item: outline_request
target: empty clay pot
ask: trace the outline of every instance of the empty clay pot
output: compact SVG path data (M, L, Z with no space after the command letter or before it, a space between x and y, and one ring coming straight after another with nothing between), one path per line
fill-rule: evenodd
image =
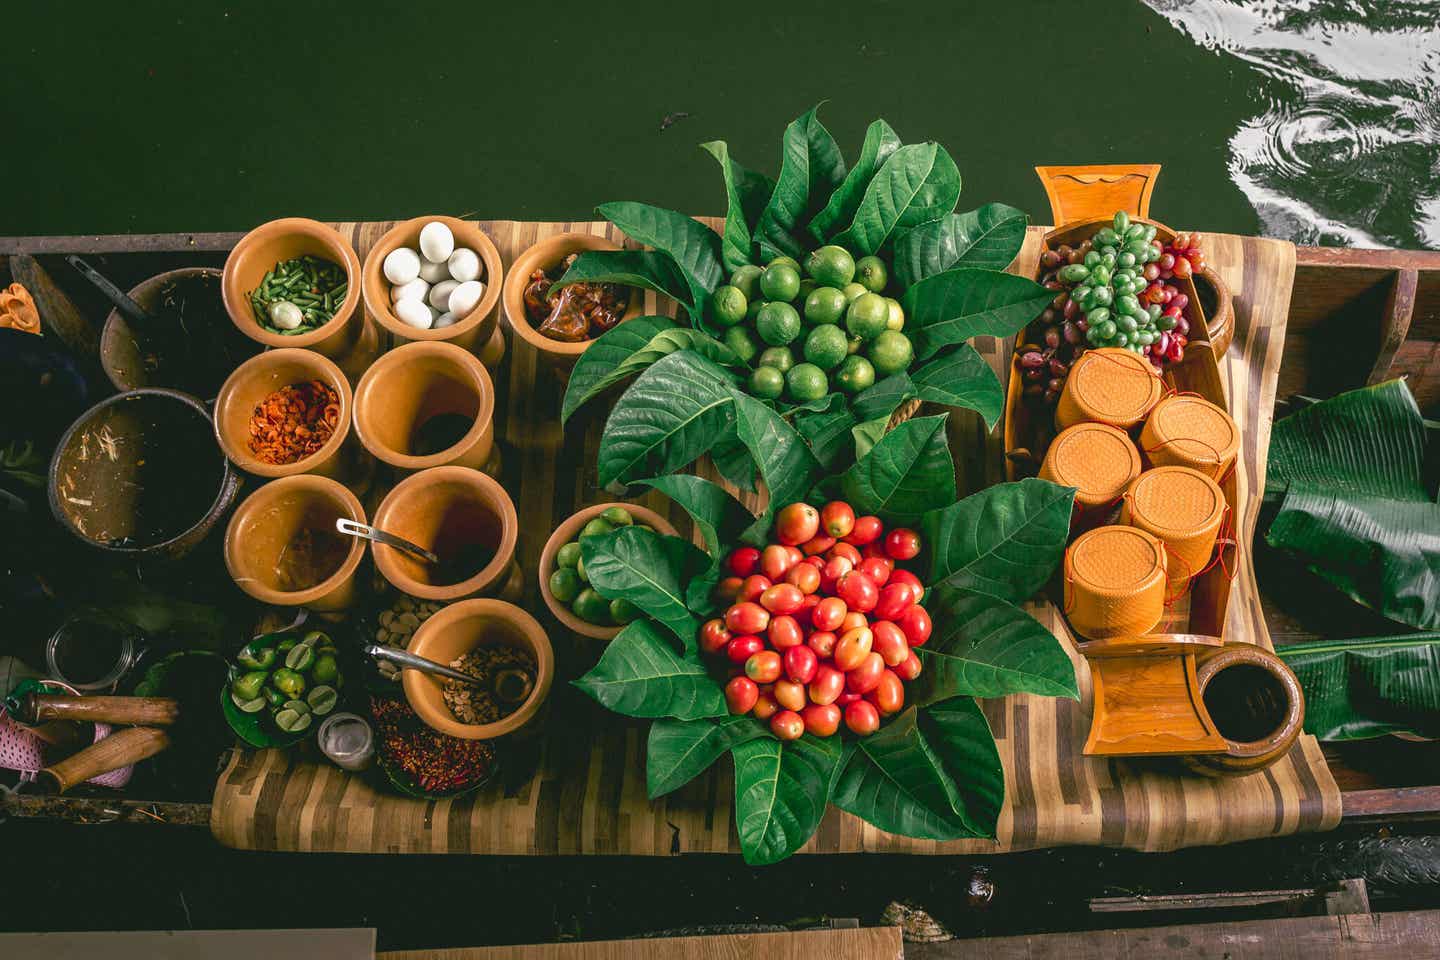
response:
M499 253L491 239L475 222L441 215L419 217L399 223L381 236L368 253L363 266L363 292L366 309L373 318L392 334L404 341L447 341L479 354L490 345L497 323L496 309L504 279L504 271ZM484 269L479 279L485 288L480 301L472 311L448 327L421 329L404 324L393 312L390 296L391 285L383 274L383 262L388 254L401 246L418 250L420 232L425 225L437 221L443 223L452 231L456 248L469 248L479 256Z
M359 259L351 246L337 231L318 221L297 217L270 221L250 231L235 245L225 263L222 279L222 295L228 315L243 334L269 347L309 348L330 358L352 379L359 375L379 351L378 332L367 322L360 307L361 272ZM345 298L329 322L317 329L295 335L280 334L261 326L255 316L248 296L278 262L309 254L318 256L340 265L345 271L348 284Z
M1195 771L1217 777L1242 776L1265 769L1283 757L1291 748L1304 727L1304 693L1295 675L1278 656L1260 647L1241 642L1233 642L1197 658L1197 683L1205 709L1228 747L1225 754L1192 756L1185 761Z
M536 349L542 359L555 366L562 376L567 376L577 359L593 341L569 342L554 340L541 334L531 322L524 308L523 294L530 281L530 275L537 269L544 269L558 280L558 275L552 271L571 253L596 250L619 250L619 246L606 238L580 233L563 233L544 238L527 249L512 264L505 283L503 300L507 320L517 336ZM634 289L624 319L638 316L643 310L643 290Z
M519 520L512 500L496 480L476 470L460 466L443 466L420 471L397 484L376 509L373 526L435 552L442 560L437 566L380 543L372 546L376 567L389 583L408 595L424 599L448 601L475 595L517 595L523 581L515 556Z
M276 479L258 488L237 508L225 532L224 559L232 578L243 591L264 603L283 606L306 606L317 611L333 611L347 608L355 599L355 574L363 555L364 541L337 532L334 521L343 518L365 523L365 511L353 493L335 480L317 475L300 474Z
M618 506L628 511L637 523L647 524L660 533L673 536L678 535L676 530L664 517L641 505L630 503L603 503L581 509L562 522L548 539L542 551L539 566L540 588L543 599L553 615L567 629L590 638L609 641L618 634L621 627L592 624L577 617L566 605L555 598L548 583L555 568L556 555L561 547L577 538L584 525L610 507Z
M489 461L494 448L493 414L495 399L493 383L484 365L471 353L451 343L415 342L391 350L378 359L359 381L355 394L355 430L361 442L377 459L402 470L419 470L452 464L480 469Z
M285 348L264 352L241 364L225 381L216 398L214 415L216 436L222 449L231 462L246 473L269 478L311 473L342 479L356 472L353 461L358 451L345 451L350 428L352 396L348 381L333 361L312 350ZM309 456L288 464L270 464L257 459L251 450L249 424L255 409L267 396L283 387L318 379L335 391L339 404L338 416L331 436L319 450Z
M447 665L484 644L506 644L527 650L535 657L536 673L530 694L514 712L490 724L466 724L457 720L443 700L444 679L412 669L402 671L402 684L409 704L426 724L445 734L464 739L485 740L516 732L536 717L548 695L554 676L554 654L548 637L533 616L511 603L493 599L475 599L449 605L427 619L415 633L407 647L409 652Z

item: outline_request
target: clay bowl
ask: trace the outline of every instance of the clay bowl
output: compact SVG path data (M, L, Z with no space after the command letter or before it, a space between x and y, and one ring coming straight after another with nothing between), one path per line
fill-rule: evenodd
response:
M437 731L462 739L488 740L516 732L536 717L550 690L555 672L554 656L550 641L540 624L526 611L508 602L492 599L472 599L447 606L425 621L410 640L407 649L410 653L448 664L484 644L505 644L529 650L536 660L537 673L532 691L518 709L498 721L487 724L466 724L456 719L443 700L443 680L408 668L402 672L402 685L409 704L423 721Z
M480 469L488 462L494 447L493 415L495 403L494 386L488 371L475 355L450 342L412 342L389 351L372 364L360 380L355 391L354 416L356 434L365 447L379 460L402 470L412 471L453 464ZM456 440L452 431L441 437L425 437L427 425L448 414L471 420L471 425ZM426 452L437 443L453 440L441 449Z
M1296 677L1279 657L1259 647L1244 643L1229 643L1212 652L1200 654L1196 674L1200 696L1216 728L1227 743L1226 754L1193 756L1185 759L1192 769L1209 776L1226 777L1242 776L1265 769L1289 752L1302 730L1304 718L1304 694Z
M348 241L335 230L318 221L297 217L270 221L250 231L234 246L223 267L222 298L231 320L243 334L268 347L310 348L332 359L351 376L357 376L378 349L378 335L367 327L360 306L361 269L359 259ZM278 262L308 254L322 257L342 266L347 276L347 295L332 319L319 328L299 335L285 335L265 329L256 320L248 296Z
M558 621L566 628L581 635L598 640L612 640L622 627L596 625L580 619L551 593L549 582L555 567L556 554L563 545L576 539L584 525L610 507L618 506L627 510L637 522L649 525L663 535L678 536L677 531L663 516L639 504L611 502L586 507L573 514L558 526L544 545L539 564L540 590L545 603Z
M205 400L215 396L230 366L256 353L259 347L227 323L220 329L208 330L197 335L219 341L208 353L214 359L207 365L202 354L200 369L188 369L177 375L173 366L191 359L183 349L165 352L161 363L150 369L146 359L155 355L142 332L136 331L118 310L112 309L106 317L100 340L100 358L105 374L118 391L155 387L190 390ZM172 284L198 277L213 278L216 309L223 304L220 295L221 270L210 267L188 267L164 272L143 281L128 291L128 296L152 316L162 311L162 292Z
M389 332L404 341L448 341L478 354L489 346L496 327L496 308L504 280L504 271L499 253L491 239L475 222L442 215L432 215L401 222L382 235L368 253L363 266L363 295L367 312ZM383 261L390 252L402 246L418 249L420 231L425 225L435 221L443 222L454 234L456 248L466 247L475 251L482 261L483 271L480 280L486 286L481 300L473 310L450 326L438 329L419 329L406 325L394 314L390 297L390 285L383 275Z
M210 414L202 403L187 393L149 387L112 396L89 408L72 423L58 442L49 467L48 497L52 511L60 525L90 545L110 552L140 558L179 558L198 544L232 506L239 492L239 477L216 446Z
M364 524L364 509L351 491L331 478L307 474L298 474L277 479L259 487L237 507L225 532L224 559L232 578L245 593L264 603L281 606L305 606L320 612L343 610L356 600L355 575L364 551L364 541L336 532L335 521L344 517ZM316 559L312 569L301 572L303 578L297 581L288 562L307 549Z
M215 432L220 446L232 463L248 474L269 478L311 473L332 477L340 475L346 459L342 450L350 430L352 395L348 381L333 361L314 351L294 348L284 348L259 354L239 366L224 382L215 401ZM337 393L339 401L338 421L331 436L319 450L309 456L288 464L273 464L260 461L251 451L249 444L249 423L255 408L269 394L286 386L312 380L321 380Z
M423 470L402 480L385 497L375 513L373 526L427 548L441 557L441 565L432 565L382 543L372 546L376 567L384 578L405 594L422 599L448 601L476 595L515 595L521 574L515 558L519 521L513 502L497 481L476 469L452 465Z
M521 339L536 349L540 357L555 368L560 375L567 378L576 361L593 340L572 343L554 340L541 334L531 323L524 308L523 295L531 274L537 269L552 270L573 252L622 249L616 244L605 238L583 233L561 233L541 239L522 253L511 265L504 287L503 301L505 313L510 326ZM644 291L632 287L632 296L622 322L640 315L644 308Z

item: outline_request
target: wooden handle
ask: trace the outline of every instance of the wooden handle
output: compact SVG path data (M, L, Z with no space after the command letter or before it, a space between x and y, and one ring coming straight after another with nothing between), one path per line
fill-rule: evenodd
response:
M38 723L55 720L65 720L81 722L99 722L122 725L171 726L179 719L180 707L175 699L114 696L81 696L30 694L22 705L22 715L26 723Z
M55 794L64 793L75 785L151 757L166 749L171 743L170 737L164 730L150 727L127 727L65 759L40 771L38 781L42 787Z
M1208 266L1199 272L1199 277L1214 290L1216 304L1214 310L1206 318L1207 335L1217 360L1223 357L1233 339L1235 328L1233 302L1233 296L1228 286L1217 272Z
M1058 228L1074 222L1102 217L1109 219L1117 210L1123 210L1133 217L1148 219L1150 198L1161 168L1160 164L1117 164L1101 165L1038 166L1034 169L1041 180L1051 205L1053 226Z

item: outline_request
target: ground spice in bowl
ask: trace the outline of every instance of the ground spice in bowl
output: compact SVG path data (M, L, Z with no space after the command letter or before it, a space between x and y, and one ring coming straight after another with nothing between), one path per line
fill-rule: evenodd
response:
M466 790L489 777L494 769L496 754L492 741L462 739L445 735L427 726L403 700L372 698L371 709L382 759L405 776L422 792L440 794Z
M451 662L451 667L475 678L473 685L450 679L444 679L443 698L447 706L458 721L469 724L487 724L495 722L514 712L523 704L533 686L538 669L535 658L530 651L504 644L486 644Z
M335 390L320 379L286 386L270 394L256 406L249 423L249 448L259 461L266 464L283 465L294 463L319 451L330 438L339 424L340 414L339 397Z

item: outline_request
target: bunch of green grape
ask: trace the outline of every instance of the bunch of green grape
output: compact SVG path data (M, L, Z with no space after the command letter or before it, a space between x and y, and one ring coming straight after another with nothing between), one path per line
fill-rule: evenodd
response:
M1085 337L1090 346L1123 348L1139 354L1147 354L1163 333L1176 327L1175 317L1164 314L1159 303L1142 304L1139 295L1150 285L1145 273L1146 266L1159 260L1163 252L1161 244L1155 241L1156 227L1132 222L1123 210L1114 215L1112 225L1099 230L1092 239L1092 246L1081 262L1068 264L1058 270L1058 279L1075 287L1069 293L1083 314L1086 325Z

